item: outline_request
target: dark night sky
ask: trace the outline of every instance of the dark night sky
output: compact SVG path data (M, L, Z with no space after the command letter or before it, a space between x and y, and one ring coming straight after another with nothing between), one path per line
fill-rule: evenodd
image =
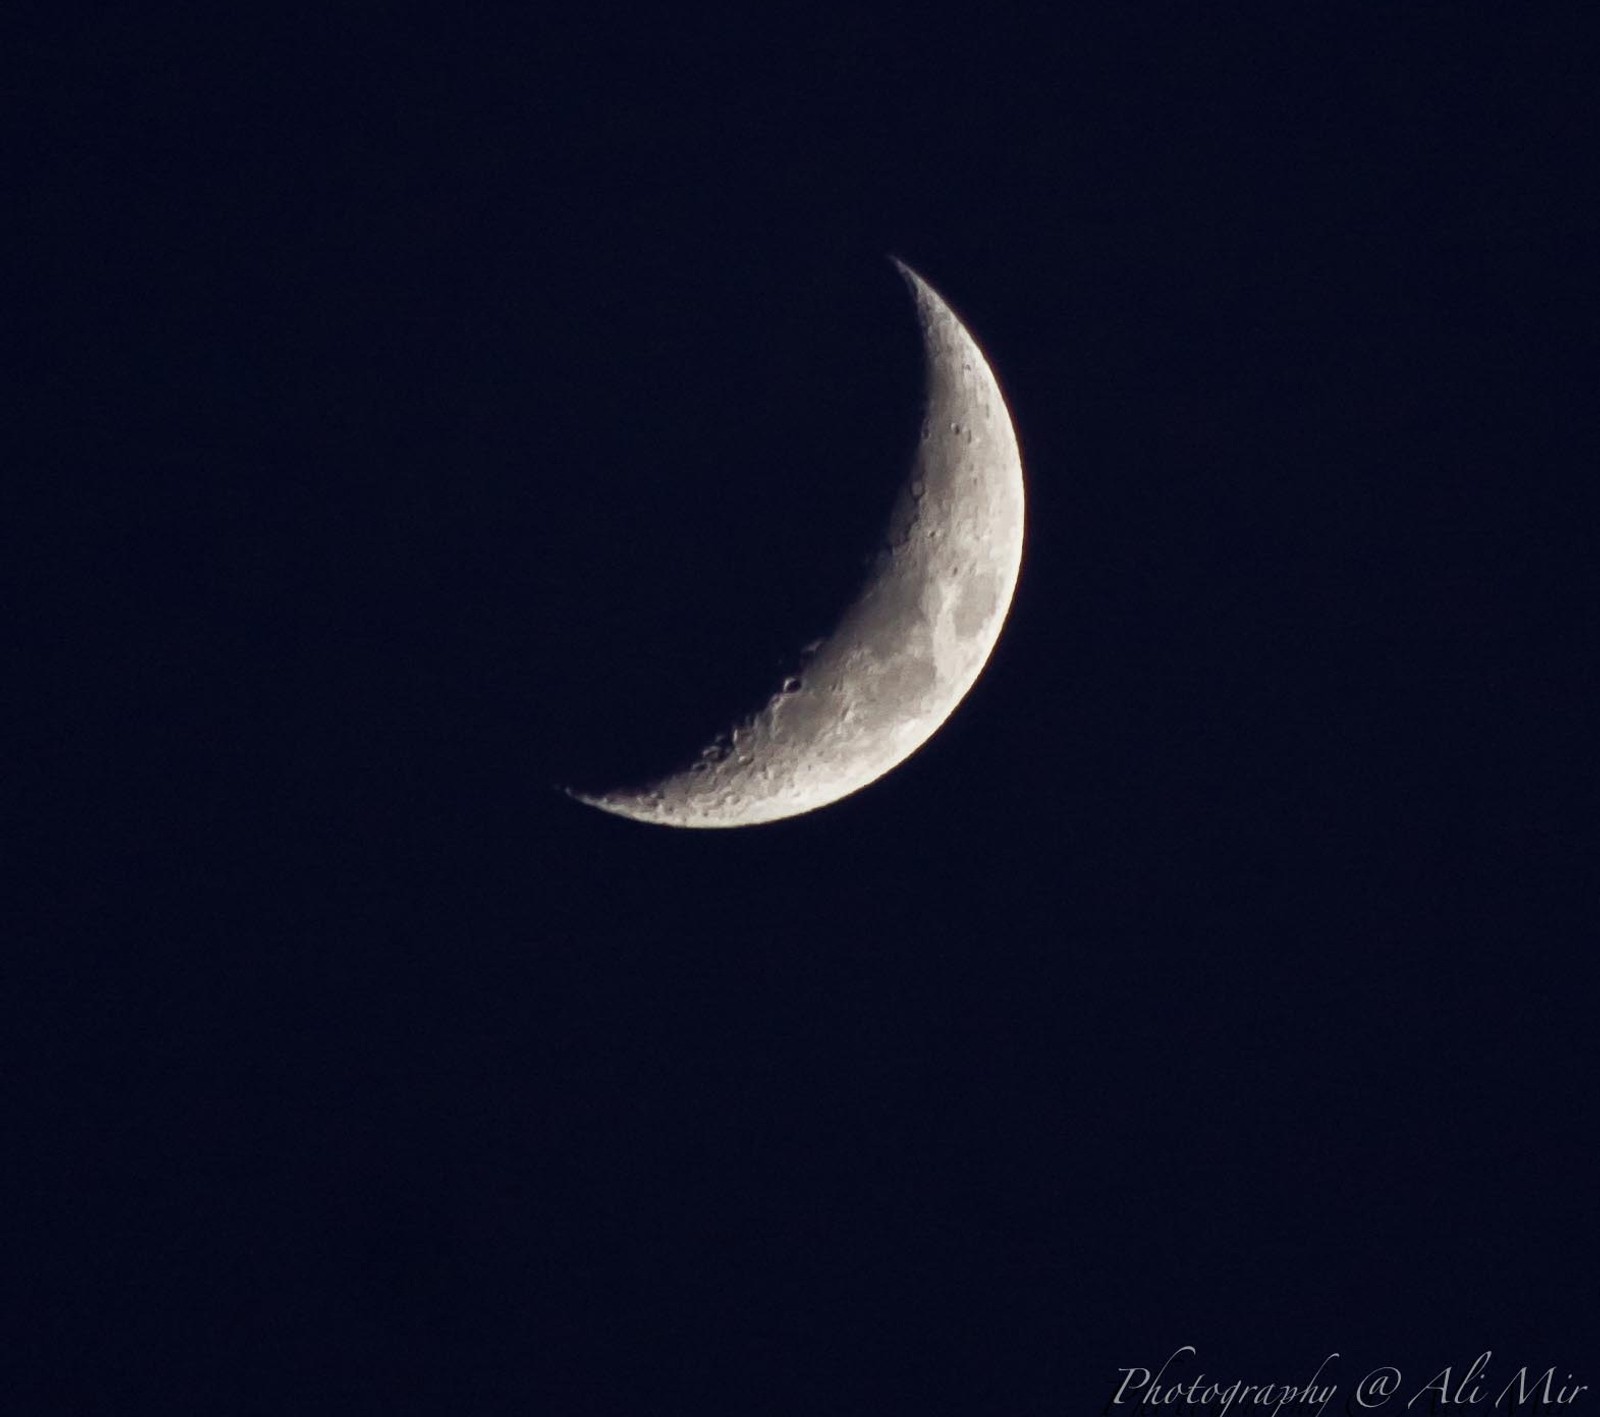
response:
M1095 1413L1125 1368L1197 1346L1181 1376L1302 1383L1328 1353L1339 1396L1382 1363L1421 1383L1492 1348L1495 1392L1524 1363L1600 1387L1594 1185L1597 864L1595 478L1600 324L1594 46L1552 8L1049 6L995 28L873 17L557 26L376 4L330 17L135 17L12 37L21 80L2 205L22 241L11 408L26 444L4 493L9 693L25 724L4 793L23 840L6 951L8 1168L21 1186L1 1407L21 1413ZM919 416L917 331L889 252L917 266L969 322L1008 391L1029 474L1029 545L1009 626L983 680L909 765L824 813L746 832L675 833L602 817L552 790L658 768L726 722L848 598L906 465Z

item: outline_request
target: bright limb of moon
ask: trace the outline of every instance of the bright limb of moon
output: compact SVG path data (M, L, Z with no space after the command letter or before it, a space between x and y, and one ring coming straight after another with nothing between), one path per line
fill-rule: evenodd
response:
M909 267L895 261L914 295L924 349L925 405L918 451L892 511L886 543L860 592L832 632L759 711L718 737L692 765L640 787L573 796L603 810L645 822L688 828L727 828L771 822L827 806L877 780L920 748L948 718L978 678L998 639L1019 577L1024 531L1024 478L1014 429L996 378L977 344L940 295Z

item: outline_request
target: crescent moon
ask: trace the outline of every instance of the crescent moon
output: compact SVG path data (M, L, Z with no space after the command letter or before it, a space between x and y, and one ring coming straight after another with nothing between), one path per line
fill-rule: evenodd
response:
M759 711L719 736L692 764L641 787L572 796L602 810L649 823L686 828L731 828L777 821L827 806L872 783L909 757L939 729L975 683L998 640L1019 576L1024 534L1024 483L1016 435L997 380L975 340L940 295L909 267L895 260L914 297L924 349L925 405L918 451L891 513L887 540L858 596L826 639L809 649L806 660Z

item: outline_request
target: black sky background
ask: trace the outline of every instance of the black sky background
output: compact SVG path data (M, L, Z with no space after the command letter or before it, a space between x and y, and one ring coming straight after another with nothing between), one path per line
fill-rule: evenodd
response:
M1600 364L1593 44L1556 9L1037 7L992 24L877 17L565 24L379 5L316 16L138 16L18 34L6 224L22 235L4 573L22 734L8 774L20 903L7 943L9 1169L18 1185L5 1408L19 1412L1100 1412L1121 1374L1196 1344L1186 1375L1302 1383L1328 1353L1340 1396L1382 1363L1420 1384L1490 1348L1502 1382L1524 1363L1600 1387L1595 1229L1595 373ZM554 790L663 768L761 695L852 592L906 465L920 412L917 334L890 252L918 268L971 324L1009 395L1029 475L1029 541L1012 617L985 677L930 745L874 788L816 815L746 832L672 833L600 816Z

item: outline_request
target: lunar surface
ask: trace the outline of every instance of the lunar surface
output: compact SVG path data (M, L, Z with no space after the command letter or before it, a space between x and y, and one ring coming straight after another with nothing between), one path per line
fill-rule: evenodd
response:
M792 817L831 804L878 779L916 751L943 724L975 682L997 642L1019 574L1024 532L1024 479L1014 430L997 381L975 341L938 293L911 269L896 261L915 298L924 348L925 406L918 451L891 514L886 542L854 603L762 709L717 737L693 763L644 786L573 796L603 810L650 823L687 828L738 828Z

